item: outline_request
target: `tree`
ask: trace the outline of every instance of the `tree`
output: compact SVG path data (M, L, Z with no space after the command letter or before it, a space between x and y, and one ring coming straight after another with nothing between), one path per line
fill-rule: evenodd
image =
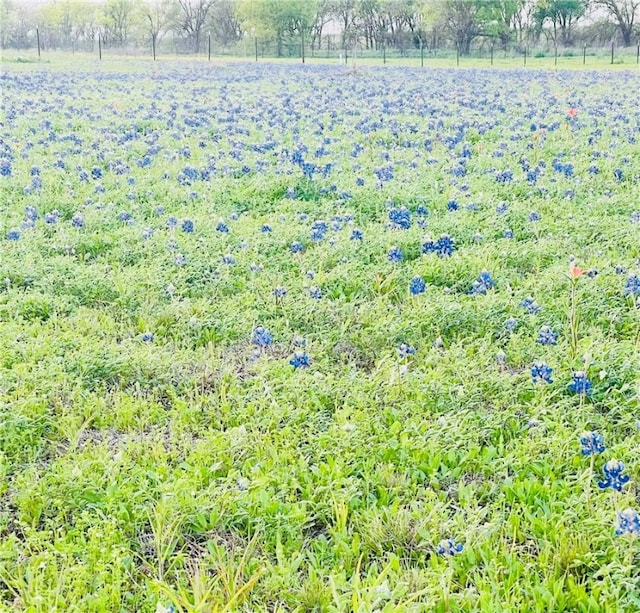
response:
M538 22L542 25L547 21L551 22L552 26L552 38L555 43L560 42L564 45L572 45L575 25L580 18L584 16L588 5L588 0L540 0L537 5L535 15Z
M134 15L137 5L136 0L107 0L104 6L104 24L111 40L119 45L124 46L129 42L130 34L134 27Z
M169 0L142 0L141 12L152 39L158 42L176 20L177 16L176 10L177 6Z
M632 37L636 20L640 11L640 0L595 0L595 4L606 9L610 18L613 20L622 37L624 46L631 46L632 42Z
M179 25L181 30L189 36L193 42L193 48L196 53L200 51L201 36L209 14L214 4L215 0L177 0L180 10Z
M446 28L461 54L466 55L470 53L471 44L475 38L481 35L488 35L495 31L499 18L499 8L495 0L447 0L444 6L444 22Z
M233 0L217 0L210 12L208 22L208 27L216 41L225 45L233 44L241 39L242 35L242 28L237 11L237 3Z

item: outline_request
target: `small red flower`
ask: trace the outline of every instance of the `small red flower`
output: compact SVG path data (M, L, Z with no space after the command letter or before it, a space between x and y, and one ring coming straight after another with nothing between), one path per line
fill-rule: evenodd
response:
M572 265L570 269L570 273L571 277L575 279L583 275L584 274L584 270L579 267L575 265Z
M574 118L576 117L578 112L577 109L576 109L572 107L571 109L570 107L567 113L569 117L573 119Z

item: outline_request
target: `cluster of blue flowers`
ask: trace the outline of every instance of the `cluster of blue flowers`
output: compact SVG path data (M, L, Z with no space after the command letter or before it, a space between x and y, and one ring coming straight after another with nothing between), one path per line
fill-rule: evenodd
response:
M426 254L431 253L435 253L440 257L448 257L452 255L455 250L455 241L449 234L442 234L437 240L427 239L424 242L422 246L422 252Z
M473 283L472 287L469 293L472 294L486 294L490 289L494 288L495 284L494 280L489 272L485 270L481 272L477 278Z

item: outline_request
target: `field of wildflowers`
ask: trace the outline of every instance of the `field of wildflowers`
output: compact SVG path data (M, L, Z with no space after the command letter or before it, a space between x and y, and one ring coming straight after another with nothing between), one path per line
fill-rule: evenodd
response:
M639 75L631 72L457 71L329 66L150 64L3 67L0 155L0 594L2 609L34 612L409 611L637 611L640 607L640 483L640 138Z

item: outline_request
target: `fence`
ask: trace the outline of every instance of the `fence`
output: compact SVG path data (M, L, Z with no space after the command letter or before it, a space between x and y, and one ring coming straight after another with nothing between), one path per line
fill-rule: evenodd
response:
M310 61L330 61L339 63L402 64L426 66L430 64L481 65L491 66L507 62L511 65L520 63L524 66L552 62L554 66L565 65L640 64L640 43L633 47L623 47L612 43L607 48L590 46L574 47L511 45L499 46L488 41L471 47L468 53L462 54L457 47L414 44L400 47L381 44L368 48L360 44L345 43L340 36L328 36L317 39L283 40L246 36L234 44L223 44L208 35L201 36L197 52L192 40L180 38L165 37L159 40L139 41L136 45L123 47L111 44L101 38L77 44L70 49L71 53L80 52L95 54L98 58L129 56L167 59L179 57L197 57L209 59L238 59L248 61L276 60L305 62ZM37 28L33 37L27 40L22 50L36 51L39 59L52 50L43 45Z

